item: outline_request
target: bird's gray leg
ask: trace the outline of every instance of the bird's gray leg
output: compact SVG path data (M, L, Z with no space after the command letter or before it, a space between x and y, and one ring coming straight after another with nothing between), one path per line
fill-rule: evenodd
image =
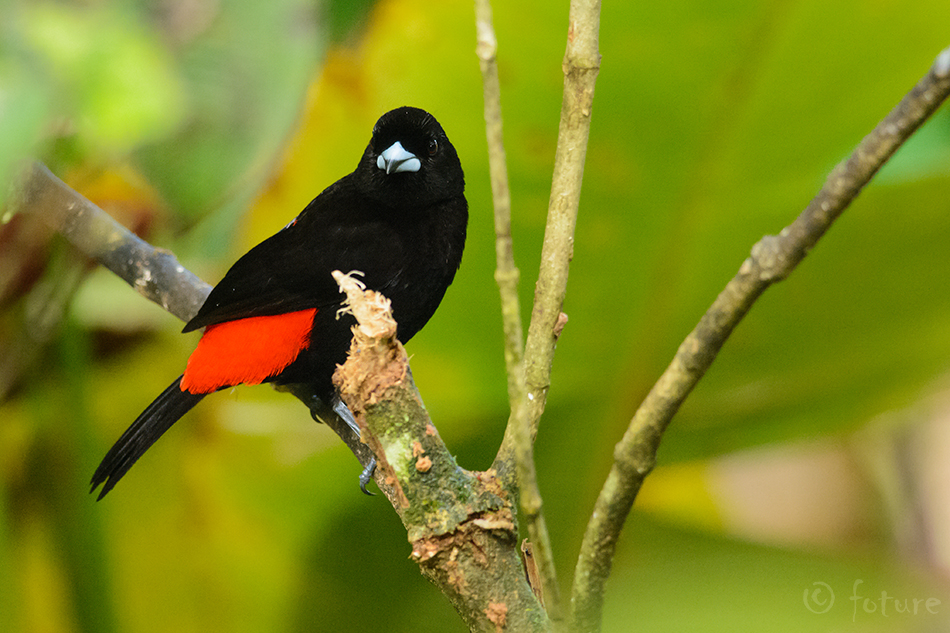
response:
M361 435L361 431L352 413L341 399L336 398L332 408L335 413L341 418L354 433L358 439ZM374 456L364 468L359 477L359 483L361 491L366 495L374 496L374 494L366 489L367 484L372 480L377 462Z

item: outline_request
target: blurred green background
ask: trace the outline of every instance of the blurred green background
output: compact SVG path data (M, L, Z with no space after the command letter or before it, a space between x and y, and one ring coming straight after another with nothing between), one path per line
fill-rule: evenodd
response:
M950 472L950 114L945 107L903 148L790 279L765 293L672 425L620 545L606 600L605 631L929 631L946 629L950 618ZM0 631L463 631L452 609L411 563L404 533L387 502L358 493L356 460L294 399L265 387L242 387L207 399L147 454L103 503L85 493L92 470L118 435L182 369L196 338L178 334L181 324L106 272L92 267L34 218L17 216L0 227ZM434 320L409 346L415 379L442 436L465 468L486 469L502 436L507 410L481 97L472 3L450 0L211 2L41 2L6 0L0 18L0 176L7 183L19 157L37 155L67 182L212 283L242 252L285 225L317 192L354 168L377 117L392 107L414 104L437 115L462 157L472 217L463 267ZM762 234L779 232L808 203L828 173L919 79L950 38L947 0L677 1L603 4L602 57L563 333L536 453L561 580L567 588L583 529L616 443L638 403L683 339ZM538 263L559 115L568 4L535 0L494 6L522 297L527 314Z

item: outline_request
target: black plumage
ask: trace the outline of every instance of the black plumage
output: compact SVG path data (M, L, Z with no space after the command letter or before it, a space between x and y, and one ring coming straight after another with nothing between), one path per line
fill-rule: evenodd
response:
M241 382L270 382L280 384L306 384L331 407L337 398L331 380L336 364L344 363L351 336L352 317L336 318L344 297L330 274L333 270L362 272L361 282L391 299L399 340L405 343L427 323L440 303L459 266L465 241L468 212L464 192L464 177L458 155L436 119L422 109L403 107L384 114L374 127L372 137L355 170L325 189L287 226L243 255L227 272L183 331L188 332L209 326L183 377L179 377L141 414L108 453L92 478L92 490L103 484L101 499L141 456L170 427L209 392ZM217 358L244 341L231 341L222 346L207 337L212 328L255 317L270 317L242 322L265 329L289 314L316 308L307 340L288 365L268 368L266 358L261 361L257 378L242 381L229 376L229 358ZM219 329L217 338L226 338L229 330ZM242 336L253 338L255 330L243 330Z

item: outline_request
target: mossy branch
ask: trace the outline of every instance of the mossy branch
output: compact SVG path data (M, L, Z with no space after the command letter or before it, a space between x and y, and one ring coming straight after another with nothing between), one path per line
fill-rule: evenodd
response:
M418 563L424 575L441 589L473 631L548 631L549 620L526 580L519 552L514 514L508 491L491 471L475 474L459 467L430 420L413 382L405 351L396 338L396 324L389 311L388 300L345 275L333 273L347 294L349 307L358 320L347 361L333 376L341 395L356 416L364 438L378 458L378 481L402 520L412 545L412 559Z

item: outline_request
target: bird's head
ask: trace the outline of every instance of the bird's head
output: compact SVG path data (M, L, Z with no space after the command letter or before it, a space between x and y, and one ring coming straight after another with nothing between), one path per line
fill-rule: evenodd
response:
M363 190L387 206L417 206L431 204L462 195L464 191L464 176L458 155L438 121L426 111L412 107L401 107L386 113L375 124L372 137L356 170L356 176Z

